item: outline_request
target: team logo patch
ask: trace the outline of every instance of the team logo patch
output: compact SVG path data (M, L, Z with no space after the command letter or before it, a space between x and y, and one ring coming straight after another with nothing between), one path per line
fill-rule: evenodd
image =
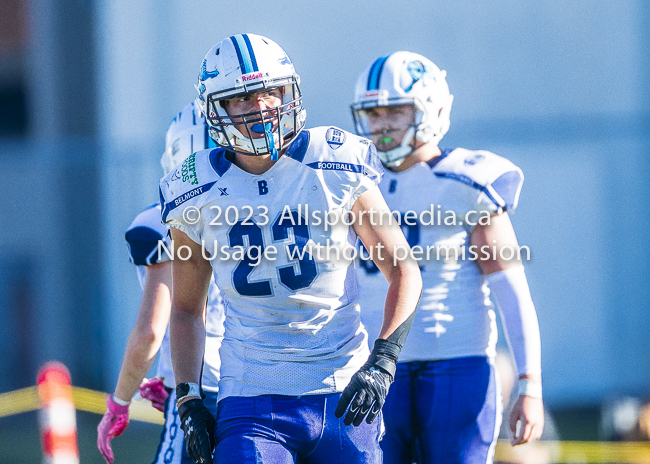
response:
M338 149L342 145L346 142L346 137L345 132L339 129L333 128L328 128L326 135L326 141L329 146L334 150Z
M464 161L465 164L470 165L474 165L481 161L485 158L485 155L481 154L475 154L468 156Z
M197 176L195 162L195 152L182 162L181 171L182 182L188 182L192 185L198 185L199 181Z

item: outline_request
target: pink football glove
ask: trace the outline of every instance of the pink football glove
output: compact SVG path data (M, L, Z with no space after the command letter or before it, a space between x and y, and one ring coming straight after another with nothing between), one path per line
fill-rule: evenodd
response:
M128 415L129 409L129 405L122 406L115 402L112 394L108 394L106 400L107 410L99 424L98 429L97 445L99 450L108 464L112 464L114 460L114 455L109 441L114 437L121 435L127 427L129 423Z
M159 377L155 377L149 380L145 380L140 386L139 389L141 397L150 401L153 407L159 411L164 412L165 402L169 396L169 394L166 390L163 382Z

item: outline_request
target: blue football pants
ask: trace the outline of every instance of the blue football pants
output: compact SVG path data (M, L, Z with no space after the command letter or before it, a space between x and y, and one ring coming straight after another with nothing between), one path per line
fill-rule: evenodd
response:
M220 401L216 407L217 413L215 462L221 464L240 464L257 463L280 464L329 464L340 462L348 464L381 463L382 459L379 443L382 426L381 413L371 425L364 422L358 427L348 426L333 415L341 393L336 394L295 396L269 395L250 397L228 397ZM214 397L205 400L207 406L214 412Z
M487 357L467 357L437 361L421 361L398 363L395 381L391 386L383 410L386 432L381 444L385 464L410 464L415 462L421 464L483 464L492 462L502 414L502 401L500 384L495 369Z

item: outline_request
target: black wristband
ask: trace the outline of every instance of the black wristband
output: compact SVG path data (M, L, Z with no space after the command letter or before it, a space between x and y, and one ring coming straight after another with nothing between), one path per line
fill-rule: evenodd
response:
M369 366L381 369L387 373L393 378L395 377L397 359L399 352L399 348L393 343L383 339L377 339L372 350L367 362Z
M399 354L401 350L400 346L388 340L382 339L377 339L375 341L372 353L380 355L388 358L396 362L397 362Z
M400 353L414 320L415 311L386 339L379 339L375 340L374 346L367 362L370 366L379 368L383 370L394 378L396 370L396 365Z

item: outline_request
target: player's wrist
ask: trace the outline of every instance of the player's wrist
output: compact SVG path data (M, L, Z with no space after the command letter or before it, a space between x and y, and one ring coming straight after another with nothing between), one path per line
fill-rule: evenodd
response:
M127 406L132 402L129 400L123 400L116 395L116 393L114 393L111 395L111 399L120 406Z
M179 383L176 387L176 401L177 407L186 402L192 399L197 399L201 400L206 397L200 386L192 381L188 383Z
M188 416L196 413L196 411L201 411L206 407L200 397L185 397L182 403L177 406L178 413L180 418L183 423Z
M396 344L384 339L377 339L369 357L367 363L371 367L373 367L385 372L394 378L396 370L396 364L400 349Z
M542 378L540 374L523 374L518 377L519 380L526 379L535 383L542 383Z
M121 415L128 414L129 412L130 401L125 404L121 404L117 402L113 394L106 394L106 401L107 411L111 414L116 416Z
M541 381L537 382L526 378L521 378L518 383L518 396L527 396L533 398L542 398L542 385Z

